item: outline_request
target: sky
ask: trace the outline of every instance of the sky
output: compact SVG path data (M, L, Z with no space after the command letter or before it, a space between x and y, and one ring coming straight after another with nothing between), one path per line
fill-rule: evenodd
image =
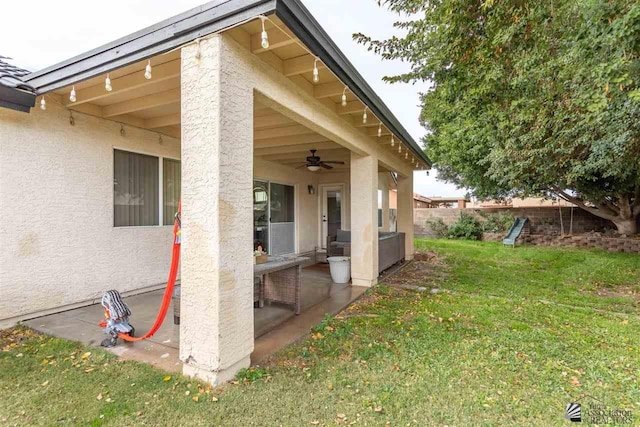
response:
M107 2L80 0L66 0L62 2L47 0L27 0L23 2L7 2L2 7L4 16L16 19L4 19L0 28L0 55L13 58L12 64L34 71L67 59L202 4L206 0L111 0ZM352 33L362 32L374 38L386 38L398 32L391 26L398 16L385 9L378 7L376 0L302 0L330 36L419 144L425 132L418 119L420 114L419 93L427 90L427 83L409 84L389 84L382 81L382 76L398 74L408 70L409 65L400 61L385 61L352 40ZM424 172L415 172L414 191L426 196L451 196L464 195L467 191L437 180L437 170L431 170L428 175ZM26 28L25 18L32 24ZM29 10L28 17L24 15L24 10Z

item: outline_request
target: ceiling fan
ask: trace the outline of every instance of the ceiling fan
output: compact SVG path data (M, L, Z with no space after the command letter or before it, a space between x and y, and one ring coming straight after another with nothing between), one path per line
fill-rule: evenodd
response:
M306 157L306 163L299 166L295 169L298 169L306 167L310 171L314 172L319 170L320 168L329 169L334 169L330 164L343 165L346 163L342 161L322 161L320 157L315 154L317 150L313 149L309 152L311 152L311 156Z

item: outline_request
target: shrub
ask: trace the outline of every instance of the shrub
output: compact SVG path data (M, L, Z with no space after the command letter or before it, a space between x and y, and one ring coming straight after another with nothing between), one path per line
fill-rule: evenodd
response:
M441 218L437 218L433 219L426 220L427 225L438 238L443 238L448 236L449 228L444 222Z
M513 223L514 218L511 214L505 213L491 214L487 214L481 213L484 220L482 224L482 228L484 232L492 233L496 233L507 232L510 228Z
M481 240L483 230L482 225L479 220L472 216L467 214L461 214L460 219L455 223L449 227L447 238L452 239Z

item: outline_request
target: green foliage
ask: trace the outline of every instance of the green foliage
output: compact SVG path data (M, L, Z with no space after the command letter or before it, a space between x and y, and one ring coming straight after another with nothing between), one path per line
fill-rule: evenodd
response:
M257 367L252 367L250 368L244 368L239 371L236 376L239 381L246 383L252 383L262 379L266 379L269 377L269 373L264 369Z
M451 239L480 240L482 236L483 227L479 220L471 215L462 213L458 221L450 226L448 232L447 237Z
M511 214L503 212L494 214L489 214L482 212L479 214L483 217L482 224L482 231L490 233L496 233L507 232L510 228L514 221L514 218Z
M401 59L411 64L410 72L385 78L390 82L431 81L433 89L422 95L422 122L429 132L425 140L427 154L433 159L441 177L460 186L473 189L473 194L479 198L554 195L570 201L633 232L636 217L640 214L640 3L636 0L479 1L475 0L384 0L379 2L406 19L394 25L405 35L379 41L357 33L354 38L387 59Z
M449 231L449 227L445 224L442 218L433 218L426 221L427 226L430 228L437 238L438 237L443 238L447 236Z

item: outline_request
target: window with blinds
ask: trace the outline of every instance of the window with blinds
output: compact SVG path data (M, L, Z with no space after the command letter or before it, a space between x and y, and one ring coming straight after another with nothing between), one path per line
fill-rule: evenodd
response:
M163 225L173 225L175 216L178 209L178 204L180 199L181 183L181 165L180 161L171 159L163 158Z
M144 226L155 226L160 225L162 215L162 225L172 225L180 196L181 176L181 168L180 161L141 154L115 149L114 154L114 227ZM162 180L160 180L160 161L162 161ZM160 204L160 194L162 190L162 208Z

